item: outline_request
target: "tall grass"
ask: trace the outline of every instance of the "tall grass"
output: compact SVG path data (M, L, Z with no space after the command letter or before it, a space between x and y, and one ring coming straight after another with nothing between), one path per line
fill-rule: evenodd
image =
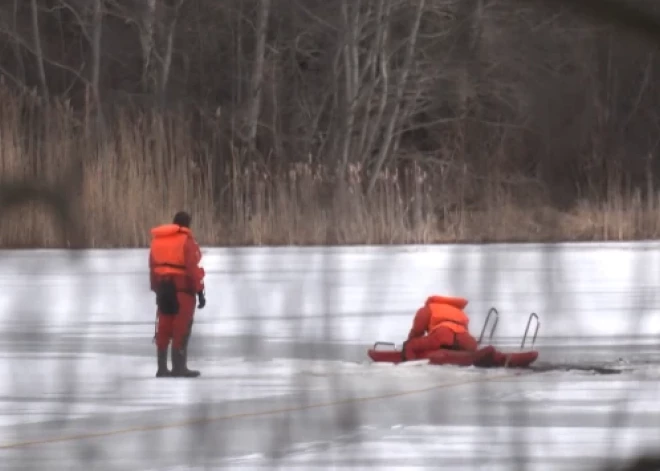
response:
M657 199L643 200L638 191L630 194L614 191L606 201L583 201L569 211L559 211L544 203L529 204L541 190L531 185L498 184L495 180L481 181L466 173L433 172L414 163L402 170L387 168L382 171L375 189L367 198L364 192L365 170L353 165L340 186L335 168L309 161L279 165L275 172L237 152L221 155L194 139L185 116L171 117L122 111L108 118L103 136L96 132L88 115L78 116L66 103L46 106L32 95L19 96L0 86L0 174L3 182L26 179L57 186L75 202L76 214L91 247L138 247L147 245L150 226L169 221L174 213L183 208L193 213L195 234L203 245L364 244L513 241L598 240L653 238L660 234ZM0 247L66 247L44 205L33 203L8 210L1 216ZM68 178L77 169L79 177L74 183Z

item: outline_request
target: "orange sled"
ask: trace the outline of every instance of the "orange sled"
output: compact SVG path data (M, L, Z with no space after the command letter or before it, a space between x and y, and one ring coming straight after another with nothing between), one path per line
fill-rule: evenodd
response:
M430 364L439 365L474 366L487 368L490 367L509 367L522 368L530 366L538 357L538 351L534 350L520 352L506 353L502 355L496 355L496 349L490 345L479 349L475 352L471 352L442 349L434 351L419 359L428 359ZM402 362L402 355L400 350L378 350L375 348L368 350L368 355L374 362L398 364Z
M472 352L460 351L448 349L441 349L430 352L418 359L429 359L429 364L440 365L474 366L481 367L507 367L522 368L529 367L538 357L538 351L532 350L499 354L493 346L489 345ZM398 364L402 362L402 351L394 348L389 350L379 350L378 345L386 345L394 347L394 343L384 342L376 342L373 347L366 352L373 362ZM485 331L491 315L495 315L495 320L490 332L491 340L498 322L499 314L495 308L491 308L488 313L478 343L482 343ZM521 346L521 351L524 347L532 318L537 322L532 341L532 346L535 342L540 324L538 317L535 313L531 313L529 318Z

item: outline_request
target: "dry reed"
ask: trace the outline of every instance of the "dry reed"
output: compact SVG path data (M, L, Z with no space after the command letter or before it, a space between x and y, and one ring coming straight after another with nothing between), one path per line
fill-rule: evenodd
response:
M605 201L580 201L571 211L559 211L542 202L531 205L529 196L521 197L490 180L486 185L463 173L447 174L412 164L405 170L383 169L374 192L367 197L363 190L364 169L352 165L341 191L331 191L339 187L332 168L311 162L289 164L274 173L241 155L217 156L194 140L185 118L132 113L118 114L107 123L108 132L102 140L91 128L89 118L80 118L68 105L43 106L35 96L18 96L5 88L0 88L0 173L3 182L24 179L56 185L73 196L88 245L97 248L146 246L150 226L169 221L176 210L187 209L194 215L194 229L201 243L208 246L251 245L292 245L395 244L515 241L616 240L654 238L660 233L657 215L658 200L644 201L638 193L615 192ZM52 247L66 246L57 233L53 218L41 203L4 210L0 232L0 246L5 248ZM73 168L79 168L81 182L77 185L63 183Z

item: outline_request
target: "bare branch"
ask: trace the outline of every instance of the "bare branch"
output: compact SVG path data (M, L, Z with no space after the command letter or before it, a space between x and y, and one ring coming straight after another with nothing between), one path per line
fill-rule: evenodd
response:
M44 60L40 35L39 18L39 14L36 0L31 0L32 26L33 41L35 54L35 59L37 63L39 78L42 90L42 94L47 102L49 99L49 91L47 83L44 65Z
M264 68L266 39L271 0L259 0L259 7L257 21L257 26L255 34L256 44L255 55L250 85L250 98L248 116L248 132L247 137L250 148L255 150L259 116L261 109L261 103Z

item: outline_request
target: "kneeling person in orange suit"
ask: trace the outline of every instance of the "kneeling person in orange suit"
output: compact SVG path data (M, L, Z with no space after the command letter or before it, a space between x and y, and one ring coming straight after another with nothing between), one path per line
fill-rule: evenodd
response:
M427 298L426 302L415 314L412 328L409 333L407 341L403 343L402 356L404 361L426 358L428 354L441 348L474 352L479 347L475 338L471 336L468 330L469 319L463 310L468 303L466 299L458 297L446 297L433 295Z
M157 312L157 326L156 339L158 364L157 377L195 377L200 375L199 371L187 369L187 349L192 327L197 295L199 299L198 309L203 309L206 303L204 285L204 269L199 266L201 252L190 228L191 218L188 213L180 212L175 215L173 224L165 224L151 229L152 239L149 260L151 288L156 294ZM167 369L167 356L170 338L172 342L171 358L172 362L172 371Z

